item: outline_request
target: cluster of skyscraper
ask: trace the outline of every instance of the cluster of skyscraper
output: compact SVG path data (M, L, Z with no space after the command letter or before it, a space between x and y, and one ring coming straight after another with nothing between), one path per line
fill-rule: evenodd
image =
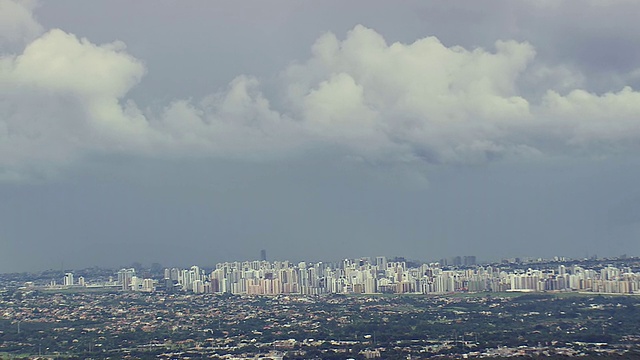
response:
M408 267L404 261L389 261L384 257L377 257L374 262L366 258L345 260L339 264L313 263L302 262L295 264L285 261L252 261L219 263L214 270L208 273L196 266L186 269L165 269L165 278L159 286L168 291L189 291L197 293L220 293L265 295L288 294L361 293L445 293L461 291L491 291L495 292L512 291L588 291L608 293L631 293L640 292L640 274L633 273L630 268L620 269L609 266L598 271L577 266L566 267L562 264L558 268L543 270L521 270L509 271L493 266L479 266L461 269L447 269L438 264L423 264L417 267ZM144 280L131 280L128 288L149 291Z
M77 282L74 281L74 274L70 272L66 272L64 276L63 281L63 285L66 286L72 286L76 285L80 286L84 286L86 285L85 280L85 278L81 276L79 277ZM55 281L56 280L52 281L51 286L56 286Z
M210 273L195 265L188 269L170 268L164 269L164 279L141 278L136 275L135 268L126 268L118 271L117 278L101 284L87 284L82 276L75 282L73 273L65 273L64 286L114 287L122 290L152 292L158 290L171 292L180 291L199 293L221 293L259 295L349 293L409 293L438 294L464 291L477 292L532 291L586 291L604 293L640 293L640 273L634 273L631 268L618 268L611 265L597 269L587 269L576 265L570 266L560 265L555 268L542 269L511 270L497 266L468 266L447 268L440 263L427 264L411 267L404 261L389 261L384 257L376 257L373 261L369 258L347 259L338 264L279 261L220 262ZM466 257L465 262L475 261L475 257ZM54 281L50 286L56 286Z
M151 292L156 289L156 280L149 278L143 278L137 277L134 268L130 268L126 269L121 269L118 273L118 284L122 290L127 290L140 291Z

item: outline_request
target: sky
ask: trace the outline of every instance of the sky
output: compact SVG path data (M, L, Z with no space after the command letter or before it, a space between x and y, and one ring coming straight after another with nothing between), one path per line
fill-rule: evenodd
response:
M640 2L629 0L402 1L214 1L124 0L70 1L0 0L0 272L160 263L165 266L212 265L218 262L258 259L263 248L269 260L328 261L365 256L398 256L425 261L474 254L481 262L516 257L570 257L640 255L640 22Z

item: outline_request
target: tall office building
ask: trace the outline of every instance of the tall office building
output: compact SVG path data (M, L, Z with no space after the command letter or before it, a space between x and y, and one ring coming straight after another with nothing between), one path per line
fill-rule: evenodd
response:
M266 261L267 259L266 250L264 249L263 248L260 252L260 260L262 261Z

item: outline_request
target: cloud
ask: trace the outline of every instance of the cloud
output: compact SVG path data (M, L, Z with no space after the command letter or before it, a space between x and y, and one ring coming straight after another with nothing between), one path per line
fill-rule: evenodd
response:
M25 44L34 39L43 32L43 28L34 18L32 12L35 6L35 2L27 0L20 1L6 0L0 0L0 50L7 51Z
M293 66L286 71L285 82L288 87L289 104L299 104L303 106L296 115L314 126L325 125L327 137L349 137L365 148L386 148L391 146L413 149L413 153L403 155L422 157L435 162L466 162L468 149L487 142L501 122L529 117L529 103L518 95L516 82L520 74L535 55L533 47L526 43L498 41L495 45L495 53L481 49L469 50L459 47L447 47L434 37L421 39L411 44L396 43L388 45L380 34L362 26L356 26L342 42L331 33L320 38L313 47L313 57L304 64Z
M283 155L297 147L303 145L307 136L296 122L272 109L269 102L259 89L259 82L255 77L239 76L230 83L226 90L215 93L196 103L188 100L176 100L165 108L158 114L151 114L151 125L159 140L155 144L159 152L176 154L182 156L212 156L234 158L259 159Z
M331 148L345 155L375 162L424 162L438 164L474 164L505 158L524 158L563 155L598 156L636 149L640 135L640 93L628 87L601 94L591 93L572 86L581 84L584 75L561 65L547 68L536 60L536 48L527 42L496 41L492 49L446 46L435 37L426 37L411 43L388 43L380 33L358 24L342 40L328 32L316 40L308 60L290 65L277 76L276 91L266 95L258 78L240 74L224 89L201 99L176 99L160 109L141 108L126 96L142 79L146 71L144 63L127 53L125 44L119 41L99 45L56 28L43 33L31 14L32 4L1 1L0 5L20 19L0 27L2 43L9 44L22 39L28 41L24 49L14 53L4 51L0 61L0 174L6 178L20 178L23 173L45 171L70 164L94 153L114 153L160 157L213 157L257 159L299 155L313 150ZM536 99L528 94L544 94Z
M629 148L637 149L640 131L640 92L634 91L628 86L617 92L610 92L600 95L587 92L583 90L574 90L563 96L554 91L549 91L545 96L537 117L546 120L548 129L545 133L538 135L551 137L556 129L565 131L558 133L565 145L590 151L619 152Z
M144 73L144 66L125 52L124 44L116 42L99 46L57 29L53 29L27 45L21 55L11 55L0 57L0 93L3 99L0 103L0 167L13 173L20 169L55 166L72 162L87 151L117 151L124 145L149 136L148 125L145 118L121 105L120 100L140 79Z

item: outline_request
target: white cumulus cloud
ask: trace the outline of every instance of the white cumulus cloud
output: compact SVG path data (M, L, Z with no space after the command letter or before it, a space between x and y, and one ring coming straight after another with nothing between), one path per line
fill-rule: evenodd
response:
M42 27L34 18L32 11L36 5L34 1L26 0L19 1L9 0L0 0L0 50L9 50L20 46L32 40L44 31Z
M293 155L326 147L337 148L346 156L354 156L376 161L424 161L432 163L479 163L506 157L521 158L559 154L604 155L613 152L636 150L640 139L640 93L627 86L601 95L570 87L584 75L537 63L535 47L527 42L496 41L492 49L447 46L435 37L426 37L411 43L388 43L380 33L358 24L342 40L332 33L323 34L313 45L310 58L287 67L277 77L278 92L266 94L257 78L240 74L226 88L201 99L176 99L160 109L142 108L126 97L129 91L141 81L146 70L143 62L128 54L124 42L98 44L55 28L44 33L31 14L32 3L0 0L0 7L17 16L9 22L0 21L0 44L27 43L16 53L4 49L0 61L0 173L5 177L19 177L21 173L64 166L92 153L121 153L142 156L179 157L219 157L257 159ZM557 88L521 89L522 83L543 85L560 84ZM568 78L534 82L521 81L548 76ZM541 99L526 98L531 92L544 94Z
M148 136L147 122L143 116L134 116L121 105L122 98L140 79L144 72L144 66L125 52L124 44L118 42L99 46L54 28L27 45L20 55L6 55L0 58L0 93L3 99L0 103L0 163L4 168L50 166L67 163L79 157L87 150L101 150L112 151Z

